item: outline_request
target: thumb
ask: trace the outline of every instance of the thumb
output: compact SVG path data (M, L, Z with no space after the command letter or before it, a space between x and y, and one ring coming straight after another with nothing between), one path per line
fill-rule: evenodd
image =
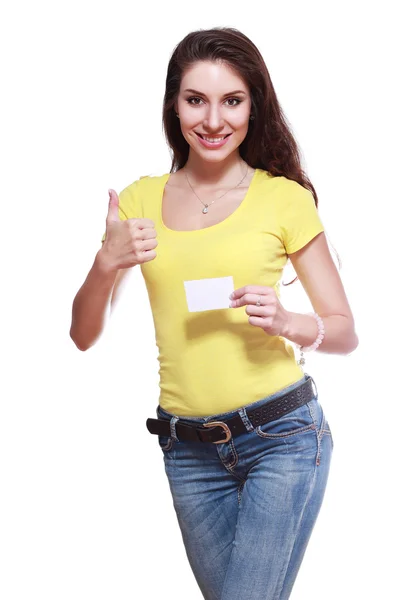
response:
M107 216L106 221L113 222L120 221L119 212L119 198L117 193L113 189L109 189L109 198L108 212Z

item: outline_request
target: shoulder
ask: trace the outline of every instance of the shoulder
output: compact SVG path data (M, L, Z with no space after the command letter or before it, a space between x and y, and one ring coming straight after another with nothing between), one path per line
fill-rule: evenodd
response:
M304 210L317 210L312 192L300 184L296 181L287 178L283 176L275 177L272 185L273 193L273 203L276 210L280 214L289 212L295 214Z
M312 193L306 188L300 184L296 181L288 178L284 176L277 176L272 178L274 188L280 197L290 199L307 196L307 195L312 196Z
M268 198L268 202L278 211L285 211L296 205L314 203L314 198L311 192L296 181L290 179L284 176L275 176L262 169L258 169L257 186L257 192Z
M258 168L257 171L257 183L263 190L267 190L277 196L286 196L295 195L307 190L296 181L289 179L284 176L276 176L265 170Z
M148 192L152 189L157 189L167 178L169 174L163 174L159 175L153 174L147 175L142 175L124 188L122 191L129 194L139 194L144 191Z

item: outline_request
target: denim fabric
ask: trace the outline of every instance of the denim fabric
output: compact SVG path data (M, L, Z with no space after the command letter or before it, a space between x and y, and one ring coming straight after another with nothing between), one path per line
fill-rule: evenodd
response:
M181 417L168 413L158 406L157 413L160 418L174 418L171 427L171 436L158 436L174 505L188 559L205 600L288 600L323 500L329 472L333 443L331 431L320 403L314 380L314 397L306 404L272 422L253 428L247 417L247 411L297 388L309 375L305 373L304 378L272 395L232 412L204 417ZM176 435L176 422L203 424L208 421L222 420L239 413L248 431L222 444L180 441Z

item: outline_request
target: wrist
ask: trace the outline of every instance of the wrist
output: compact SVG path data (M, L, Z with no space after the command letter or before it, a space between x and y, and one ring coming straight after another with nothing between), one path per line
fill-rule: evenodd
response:
M299 347L302 352L307 352L317 350L319 346L322 342L325 336L325 328L324 323L320 316L316 312L312 313L307 313L311 316L316 320L318 329L318 333L316 338L313 343L308 346L299 345Z
M288 339L291 342L299 346L307 347L315 342L318 334L318 328L315 319L310 314L294 313L296 312L287 311L284 326L281 335Z
M285 317L284 324L282 328L281 335L282 336L288 339L290 339L292 327L293 315L290 311L285 311Z
M97 253L95 259L95 267L98 271L100 273L106 276L115 276L119 269L114 266L110 261L105 250L104 245Z

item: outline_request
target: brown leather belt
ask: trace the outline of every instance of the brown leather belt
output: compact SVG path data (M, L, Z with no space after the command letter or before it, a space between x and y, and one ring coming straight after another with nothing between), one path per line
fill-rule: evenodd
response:
M188 423L178 420L175 425L177 439L182 441L211 442L215 444L223 443L238 435L248 432L238 412L232 417L223 421L211 421L200 424ZM247 416L254 428L275 420L312 400L315 396L310 375L306 381L298 387L291 391L252 410L246 410ZM149 432L161 436L171 436L170 420L147 418L146 425Z

